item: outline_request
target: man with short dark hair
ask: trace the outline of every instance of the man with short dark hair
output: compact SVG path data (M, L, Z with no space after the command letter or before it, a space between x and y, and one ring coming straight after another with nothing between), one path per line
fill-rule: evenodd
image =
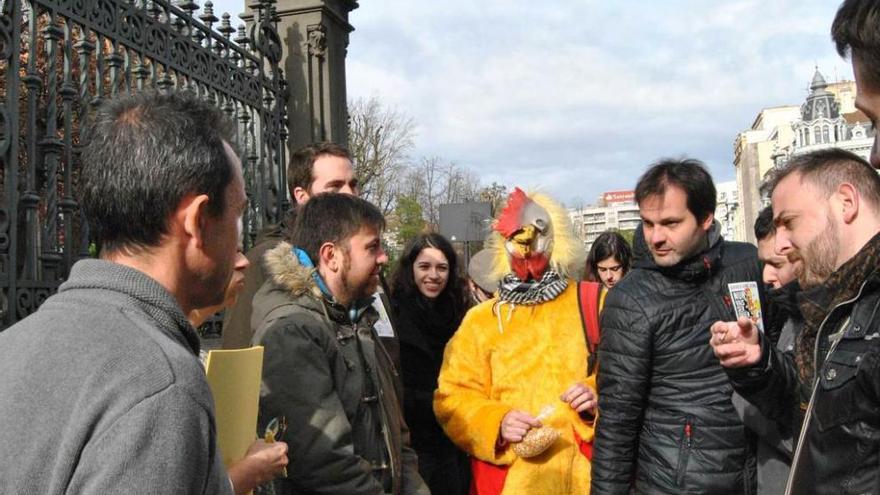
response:
M259 422L264 425L273 417L284 417L296 438L289 451L291 466L288 478L276 481L276 493L419 494L429 493L418 473L416 455L409 446L409 434L402 418L399 382L390 360L373 327L378 315L371 302L379 282L379 271L388 261L379 237L385 224L381 212L370 203L350 195L327 193L314 196L298 212L290 243L281 242L264 255L268 277L254 299L254 343L265 347Z
M288 163L287 176L288 189L295 206L279 224L268 227L258 238L255 244L246 254L251 266L245 271L245 280L241 293L235 303L225 311L221 345L226 349L249 347L253 331L251 327L252 300L256 292L266 280L266 273L262 263L262 258L265 252L275 246L289 234L288 230L293 226L296 209L304 204L314 195L324 192L336 192L357 195L359 191L353 168L351 155L347 149L334 143L322 142L304 146L292 154Z
M67 281L34 314L0 334L0 493L132 493L203 494L230 493L230 485L217 450L213 401L198 357L199 339L185 316L190 310L220 303L233 271L247 266L239 260L240 221L246 202L241 163L230 145L232 133L221 111L191 95L149 93L111 101L99 109L83 153L80 179L83 211L100 250L100 259L81 260L74 265Z
M754 461L746 431L731 402L732 387L707 345L706 331L718 316L734 317L731 291L751 282L750 298L758 298L760 270L753 245L723 241L714 218L716 192L711 177L699 160L664 160L653 165L639 180L635 193L643 223L634 236L634 269L608 293L601 321L602 334L598 355L599 413L592 467L592 493L656 493L697 493L732 494L754 492Z
M767 298L774 310L775 326L782 328L776 347L781 352L793 357L795 340L804 322L797 307L796 296L800 290L795 275L796 264L789 261L786 257L775 253L775 231L772 208L768 205L759 214L754 226L754 230L757 241L758 257L763 264L763 281L767 290ZM734 405L746 424L755 434L757 443L756 447L757 467L757 495L777 495L783 492L790 469L793 439L792 424L791 420L779 421L765 417L756 406L751 404L737 393L733 397Z
M880 482L880 424L877 412L880 408L880 325L877 313L880 301L880 178L868 163L846 150L831 149L795 156L771 185L775 228L775 251L798 263L795 270L803 292L797 300L805 321L796 343L794 361L779 351L746 320L713 324L711 344L738 391L770 418L793 418L795 431L801 427L786 493L876 493ZM798 420L802 410L806 412L801 425ZM810 390L805 401L802 389Z
M800 286L797 280L797 270L801 261L792 262L786 257L775 252L775 239L776 229L773 223L773 212L771 206L766 206L760 213L755 223L754 230L757 242L758 258L763 264L762 278L767 290L767 298L774 310L773 315L777 323L773 328L781 328L780 335L777 345L783 352L793 352L794 340L802 325L802 317L797 307L796 295L800 292Z
M880 137L876 132L877 123L880 116L880 27L880 4L875 0L846 0L841 5L832 24L831 34L839 54L843 57L850 56L852 64L857 90L855 106L869 118L875 130L875 141L870 155L870 162L874 168L880 168Z

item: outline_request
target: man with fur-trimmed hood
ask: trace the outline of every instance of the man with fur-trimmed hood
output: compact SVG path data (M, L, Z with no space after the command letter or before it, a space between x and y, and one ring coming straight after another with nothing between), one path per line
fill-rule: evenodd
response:
M471 309L447 346L434 401L435 414L449 438L473 457L473 494L585 494L590 488L590 455L596 404L594 377L588 377L588 351L578 303L577 286L572 277L584 259L579 243L572 235L565 210L542 194L527 195L517 187L494 225L488 247L495 252L494 271L500 282L498 296ZM531 449L533 440L551 431L550 444L541 453Z
M418 473L416 453L409 447L409 433L403 420L394 368L373 327L379 315L371 305L379 280L379 271L388 260L380 243L384 220L376 207L361 199L343 194L324 193L312 198L298 213L292 236L293 246L283 241L266 253L264 260L269 276L254 299L252 325L256 330L253 343L265 346L261 391L259 424L262 429L273 418L285 418L288 425L289 463L288 476L275 482L276 494L316 493L420 495L430 493Z

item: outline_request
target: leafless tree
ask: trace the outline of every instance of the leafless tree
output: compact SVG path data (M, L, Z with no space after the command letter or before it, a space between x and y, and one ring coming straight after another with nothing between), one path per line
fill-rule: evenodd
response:
M469 169L458 166L453 163L449 163L446 173L446 195L444 199L444 203L459 203L475 201L478 197L480 180L478 175Z
M409 156L414 146L415 124L413 119L394 109L383 106L378 97L349 101L349 147L354 159L355 171L361 185L361 195L378 206L386 216L394 213L399 197L413 198L421 208L422 215L430 227L436 228L439 223L440 204L474 201L480 196L480 182L477 173L436 156L423 157L411 164Z
M393 211L399 193L400 179L405 175L408 156L414 145L415 125L412 118L394 109L383 106L375 96L368 99L359 99L349 102L348 107L349 118L348 137L349 148L354 158L355 171L361 186L361 196L378 206L385 215Z
M411 167L404 182L402 193L417 200L421 207L425 219L429 225L436 228L439 224L439 213L441 204L466 202L476 200L479 193L479 177L472 171L451 162L445 162L441 157L422 157L419 162Z
M478 195L479 201L491 203L492 207L492 213L493 217L497 215L503 207L508 197L509 192L506 186L493 181L493 183L479 190Z

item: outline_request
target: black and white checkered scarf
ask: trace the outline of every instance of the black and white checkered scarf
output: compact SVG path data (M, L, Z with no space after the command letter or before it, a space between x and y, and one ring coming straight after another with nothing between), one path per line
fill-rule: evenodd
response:
M568 280L555 271L547 269L544 273L540 281L524 282L514 274L508 274L500 282L499 299L504 302L519 305L535 305L550 301L559 296L567 288Z

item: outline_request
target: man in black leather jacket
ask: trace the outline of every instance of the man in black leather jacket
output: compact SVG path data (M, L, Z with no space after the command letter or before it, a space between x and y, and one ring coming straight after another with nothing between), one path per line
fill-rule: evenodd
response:
M847 151L832 148L795 157L773 183L772 202L776 227L776 251L792 260L803 260L797 276L804 291L798 298L805 322L796 343L794 359L789 358L756 334L747 322L719 322L712 326L712 345L738 391L770 417L798 417L790 411L805 410L786 493L880 493L880 321L877 314L880 304L880 178L865 160ZM799 401L799 384L811 388L809 403Z
M754 246L724 241L714 220L716 193L712 179L701 163L695 160L666 160L653 165L640 179L635 191L643 224L636 232L634 269L608 294L601 321L602 331L598 356L599 366L598 387L601 391L592 470L593 494L623 493L693 493L734 494L754 492L754 455L745 429L731 402L732 388L708 345L708 328L719 317L734 317L729 284L752 281L756 293L762 292L761 273Z

